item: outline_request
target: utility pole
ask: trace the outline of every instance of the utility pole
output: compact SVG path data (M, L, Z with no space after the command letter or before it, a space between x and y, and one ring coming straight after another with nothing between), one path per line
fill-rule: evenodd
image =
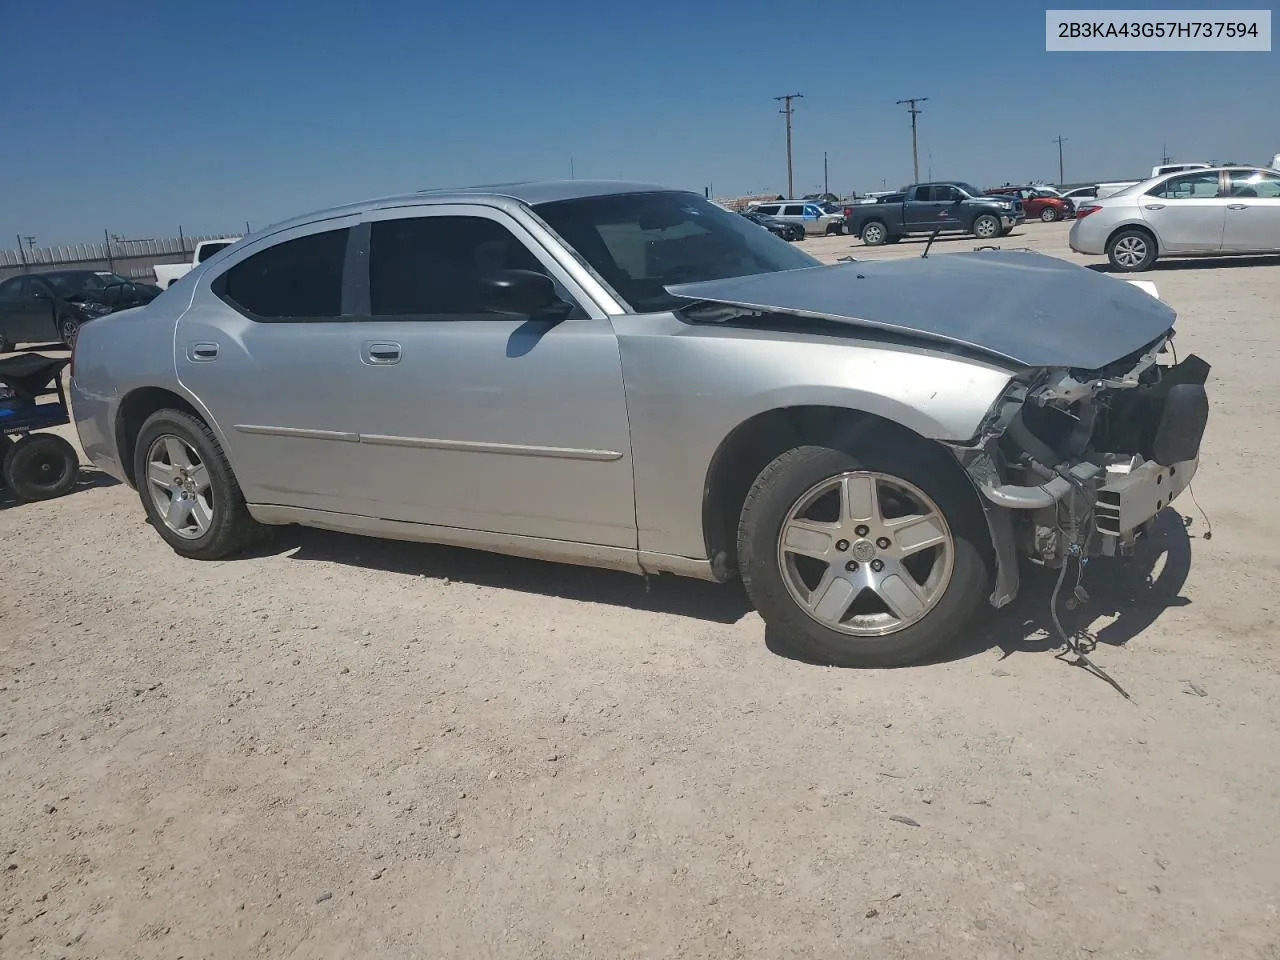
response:
M828 159L826 150L824 153L824 194L830 193L829 192Z
M23 245L24 237L20 234L17 235L18 243L18 248L23 267L23 274L29 272L29 267L26 254ZM31 237L28 241L33 242L35 238Z
M576 179L575 174L574 160L572 156L570 156L569 161L570 179Z
M784 107L779 112L785 115L786 121L787 186L787 199L794 199L792 151L792 138L791 117L793 112L792 101L804 97L799 93L776 96L774 99L784 103Z
M1162 144L1162 155L1161 164L1166 165L1171 162L1171 158L1168 154L1167 148L1167 144Z
M909 98L896 101L897 105L909 104L909 111L911 117L912 133L912 147L914 180L919 183L918 149L917 144L917 116L923 111L916 107L916 103L928 101L928 97Z
M1059 185L1064 184L1065 181L1062 144L1068 140L1060 135L1052 142L1058 143L1059 161Z
M108 268L110 272L114 273L114 263L111 245L111 239L107 229L104 227L104 238L108 262Z

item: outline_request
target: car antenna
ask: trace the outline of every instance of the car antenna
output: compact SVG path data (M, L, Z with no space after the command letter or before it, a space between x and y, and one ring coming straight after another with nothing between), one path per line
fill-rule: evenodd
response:
M927 258L930 248L932 244L942 230L942 226L940 224L930 236L926 244L926 246L922 254L922 259Z

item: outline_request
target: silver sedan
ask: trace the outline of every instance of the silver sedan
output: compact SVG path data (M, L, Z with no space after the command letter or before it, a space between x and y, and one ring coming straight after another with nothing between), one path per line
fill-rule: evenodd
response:
M1162 363L1175 313L1137 287L1051 257L992 251L830 267L698 195L640 184L571 181L418 193L312 213L249 236L201 264L145 307L89 323L75 346L71 392L76 426L89 459L137 490L150 524L179 556L203 561L229 556L253 543L267 525L298 524L369 535L448 544L647 574L663 572L723 581L737 575L776 636L809 657L840 665L885 666L922 659L957 635L984 600L1001 607L1018 592L1019 554L1063 570L1091 553L1123 554L1194 474L1208 407L1203 360Z
M1098 255L1105 253L1114 269L1127 272L1147 270L1161 257L1202 256L1280 252L1280 172L1252 167L1226 167L1160 176L1102 198L1080 204L1068 241L1075 252Z

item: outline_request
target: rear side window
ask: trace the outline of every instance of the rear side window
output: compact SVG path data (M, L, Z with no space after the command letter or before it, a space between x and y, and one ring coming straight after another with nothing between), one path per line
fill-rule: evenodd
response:
M201 247L197 258L197 262L202 263L218 252L231 245L229 241L225 243L216 243L206 244Z
M782 216L803 217L804 210L802 205L788 205L783 208Z
M242 261L220 276L214 283L214 292L238 310L259 321L299 321L336 318L341 315L342 279L349 230L345 228L306 236L274 245Z
M780 208L778 205L762 205L755 208L758 213L771 216L776 216Z
M1173 177L1147 191L1148 195L1172 200L1213 198L1219 195L1219 183L1217 171L1211 171L1206 173L1196 173Z

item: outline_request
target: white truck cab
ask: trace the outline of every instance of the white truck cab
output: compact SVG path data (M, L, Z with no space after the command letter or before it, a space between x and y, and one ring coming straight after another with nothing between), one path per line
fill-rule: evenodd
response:
M191 263L167 264L159 264L154 266L157 284L162 289L166 289L192 269L218 252L238 241L241 237L227 237L214 240L199 241L194 248Z

